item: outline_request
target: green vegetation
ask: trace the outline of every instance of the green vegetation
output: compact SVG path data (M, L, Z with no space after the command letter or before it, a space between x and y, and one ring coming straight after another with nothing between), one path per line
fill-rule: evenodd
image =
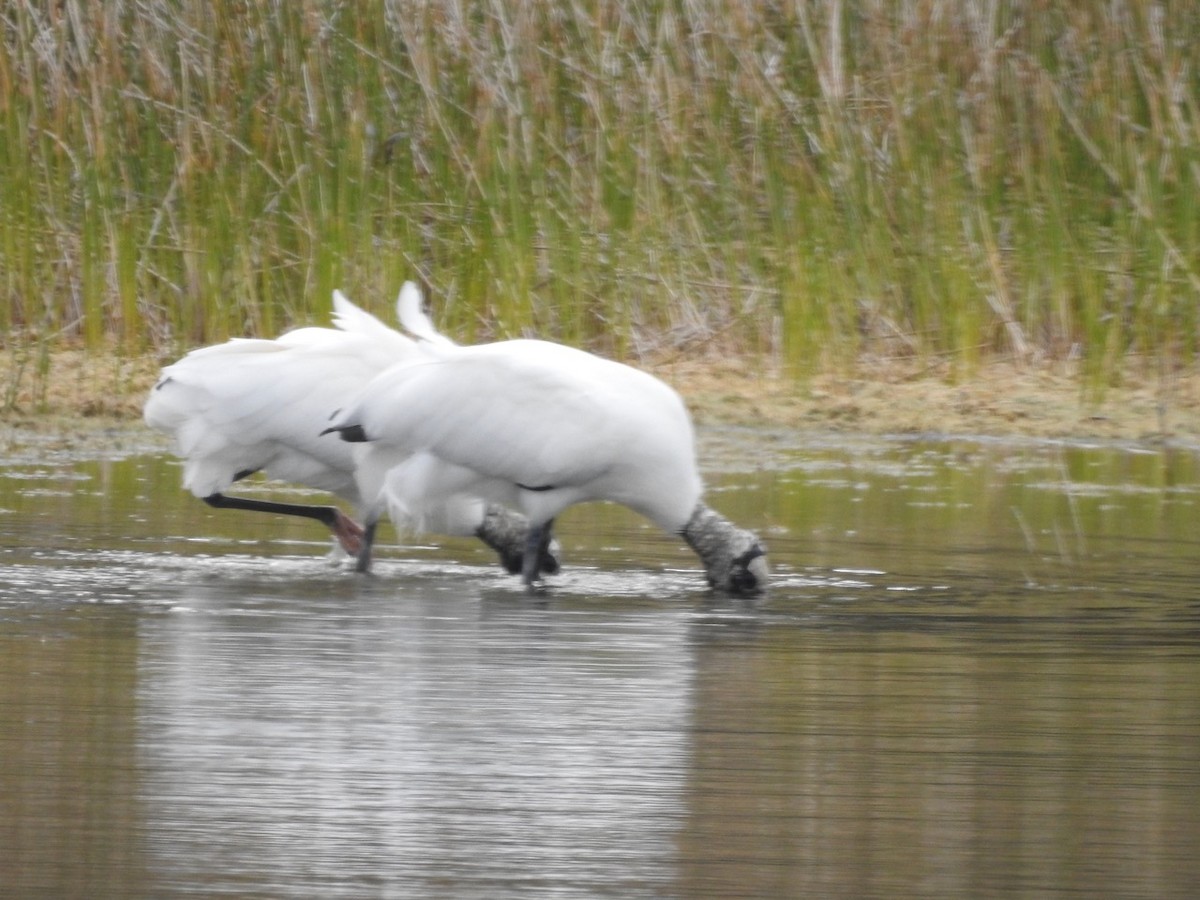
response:
M1200 5L1188 2L1020 2L639 0L528 3L517 0L368 0L364 3L164 0L38 3L16 0L0 12L0 332L15 350L67 339L124 353L163 351L325 319L332 287L384 314L406 276L424 281L442 325L465 340L530 332L625 355L671 350L764 353L798 369L875 354L947 359L962 367L990 354L1083 359L1095 375L1132 353L1170 362L1194 360L1200 326Z

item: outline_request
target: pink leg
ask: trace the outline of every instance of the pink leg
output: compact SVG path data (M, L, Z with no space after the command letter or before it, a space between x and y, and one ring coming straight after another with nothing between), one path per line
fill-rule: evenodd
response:
M340 511L335 514L331 530L340 544L347 553L353 556L357 556L361 548L364 531L363 527Z

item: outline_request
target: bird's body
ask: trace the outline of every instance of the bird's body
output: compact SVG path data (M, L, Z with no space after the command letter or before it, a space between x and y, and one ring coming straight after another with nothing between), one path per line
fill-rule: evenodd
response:
M372 381L348 414L355 417L370 441L368 454L387 454L398 450L409 460L388 469L386 490L395 507L433 501L446 493L467 490L520 509L535 520L549 520L571 504L593 500L609 500L631 506L669 531L681 530L703 490L694 464L679 466L677 460L694 460L693 433L684 405L674 390L644 372L562 345L536 340L516 340L451 350L425 361L397 366Z
M145 405L144 418L152 428L172 436L178 453L184 460L183 486L200 499L228 489L242 472L263 472L270 477L328 491L356 505L361 502L354 476L353 449L319 435L327 416L357 390L399 358L360 334L306 327L274 339L239 339L196 350L165 369Z
M335 328L302 327L274 339L238 339L193 351L163 371L143 408L146 424L173 437L177 453L184 459L184 487L213 506L249 509L316 518L328 525L347 552L361 553L363 529L334 507L276 503L225 496L225 492L238 480L260 470L271 478L329 491L361 510L376 498L361 489L371 481L356 477L356 448L322 432L332 414L376 376L399 361L422 358L421 345L451 345L448 340L435 332L410 293L398 311L403 325L421 338L420 342L391 329L335 292ZM431 530L454 535L477 534L489 513L480 497L448 496L431 518ZM487 534L479 534L513 566L519 547L496 547ZM504 522L523 535L524 522ZM491 511L494 518L504 518L502 511Z
M703 487L696 463L693 429L683 401L674 390L650 374L561 344L532 340L514 340L474 346L432 346L375 377L330 423L347 440L365 444L359 470L383 472L378 504L387 503L393 518L419 525L426 509L435 508L442 498L465 492L520 509L530 520L530 542L547 541L553 517L572 504L596 500L615 501L638 511L669 532L683 536L701 556L713 585L745 593L760 589L766 573L762 546L753 535L735 528L701 503ZM526 582L536 579L530 544L526 550ZM722 534L710 542L691 532L703 520L705 533Z

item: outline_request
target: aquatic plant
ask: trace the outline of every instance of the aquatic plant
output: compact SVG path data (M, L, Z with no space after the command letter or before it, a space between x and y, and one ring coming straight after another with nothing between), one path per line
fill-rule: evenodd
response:
M287 325L324 320L334 286L382 311L406 276L423 279L444 328L466 339L534 333L625 356L677 349L765 354L797 369L874 354L944 358L965 367L986 354L1082 359L1097 374L1131 353L1188 361L1196 354L1200 256L1198 88L1200 7L1178 0L1156 3L898 2L758 4L716 0L629 0L535 5L514 0L202 3L190 0L15 2L0 11L0 331L8 345L82 342L91 347L169 352L236 334L275 334Z

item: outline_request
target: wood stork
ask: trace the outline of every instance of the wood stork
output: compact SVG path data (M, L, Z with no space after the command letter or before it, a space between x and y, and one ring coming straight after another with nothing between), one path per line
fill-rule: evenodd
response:
M424 511L459 493L481 496L524 512L530 521L522 574L527 586L539 579L554 517L571 504L595 500L613 501L628 506L684 540L699 555L711 586L734 593L756 593L766 585L765 547L753 533L738 528L703 502L691 420L679 395L662 381L640 370L562 345L538 340L513 340L474 346L425 343L423 353L406 358L371 380L357 397L332 418L328 431L369 448L359 462L363 470L382 469L379 504L386 504L394 520L420 524ZM408 282L400 296L420 293Z
M286 503L229 496L225 493L233 483L261 470L269 477L331 492L362 510L373 498L362 491L378 489L377 482L356 477L355 448L330 436L320 436L331 415L375 376L400 360L421 355L417 345L452 346L450 340L437 333L421 308L419 292L410 292L398 306L401 323L417 340L393 330L334 291L334 328L304 327L272 339L237 339L193 351L163 371L144 404L144 419L149 426L172 437L177 453L184 459L183 486L211 506L305 517L325 523L345 551L358 556L360 570L367 571L374 526L368 536L360 525L335 506ZM527 524L523 516L468 496L455 495L431 512L428 530L454 535L476 535L496 551L509 572L521 571ZM541 563L549 570L558 568L553 556Z

